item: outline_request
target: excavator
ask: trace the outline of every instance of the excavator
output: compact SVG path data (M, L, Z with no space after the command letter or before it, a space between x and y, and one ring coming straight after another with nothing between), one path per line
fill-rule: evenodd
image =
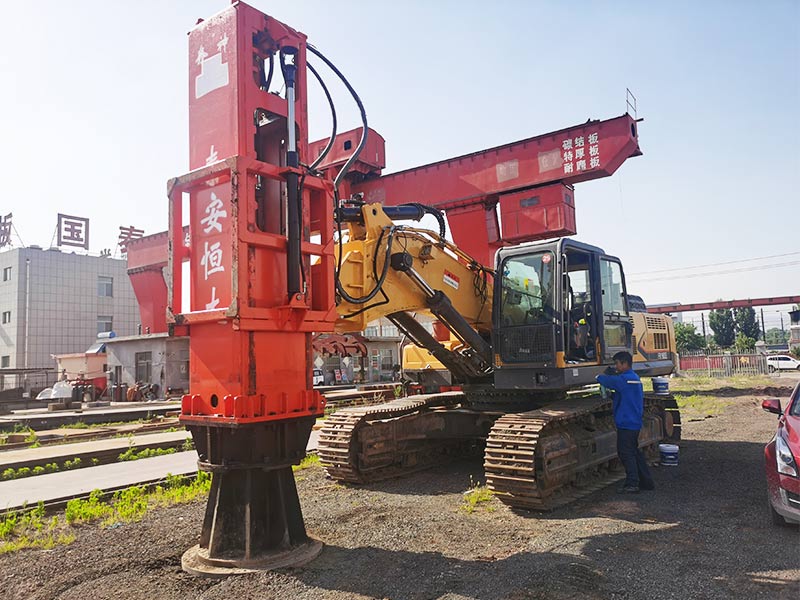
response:
M494 269L486 268L436 232L400 224L389 215L423 217L425 207L366 205L340 208L336 218L348 225L349 235L340 248L338 331L359 331L376 318L388 317L413 343L446 368L462 390L411 396L377 406L342 409L329 417L321 431L318 453L330 476L344 482L365 483L436 465L450 457L484 447L486 483L503 502L516 507L545 510L560 506L615 479L616 437L609 400L586 388L611 363L614 353L627 349L634 357L634 368L642 377L672 373L675 348L671 319L632 310L620 260L597 247L567 238L504 247L497 251ZM672 397L646 393L644 425L639 444L652 451L660 441L679 437L679 413ZM450 335L440 342L417 318L421 313L434 317Z
M412 395L379 405L347 408L329 415L320 434L318 452L329 476L342 482L366 483L437 465L452 458L483 451L487 484L503 502L515 507L548 511L614 480L616 454L611 402L592 385L617 351L629 350L642 377L672 372L676 346L670 318L641 313L641 302L629 294L620 260L576 239L574 185L613 174L626 159L640 155L636 113L583 124L385 176L385 143L368 124L364 104L341 70L300 32L239 0L216 14L198 22L189 33L189 172L167 182L169 210L166 317L169 334L189 336L189 392L181 398L181 421L192 434L199 455L198 468L213 475L199 543L182 556L184 571L211 576L303 564L318 555L322 543L307 534L291 467L303 459L313 424L325 411L325 399L312 385L312 335L362 331L370 321L385 317L451 374L456 390ZM670 395L647 394L641 444L646 451L681 434L678 410ZM340 80L361 112L361 128L338 133L335 105L321 72L323 65ZM308 142L308 83L313 78L322 89L331 109L332 134L320 141ZM420 226L424 219L435 219L438 231ZM420 317L436 320L432 332Z

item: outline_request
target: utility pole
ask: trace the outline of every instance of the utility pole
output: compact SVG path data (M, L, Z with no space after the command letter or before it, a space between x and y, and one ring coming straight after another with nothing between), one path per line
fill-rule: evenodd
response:
M764 313L763 306L760 310L761 316L761 322L763 338L763 339L766 344L766 331L764 323Z
M704 341L704 347L708 346L707 342L706 333L705 321L704 314L705 313L701 312L701 321L702 333Z
M784 326L784 321L782 312L780 312L781 326L781 343L783 343L786 338Z

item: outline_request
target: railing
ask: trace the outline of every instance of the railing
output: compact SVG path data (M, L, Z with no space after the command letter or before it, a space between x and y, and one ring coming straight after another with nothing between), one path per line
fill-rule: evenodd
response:
M736 375L760 375L768 372L765 354L740 354L736 353L722 354L706 354L679 354L679 371L700 375L706 375L710 377L724 377Z

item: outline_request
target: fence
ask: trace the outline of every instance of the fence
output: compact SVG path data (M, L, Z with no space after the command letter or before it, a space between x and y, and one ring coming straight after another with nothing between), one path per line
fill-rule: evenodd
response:
M678 371L687 372L697 375L706 375L710 377L724 377L736 375L759 375L768 373L766 356L762 354L726 354L709 355L703 354L689 355L679 354Z

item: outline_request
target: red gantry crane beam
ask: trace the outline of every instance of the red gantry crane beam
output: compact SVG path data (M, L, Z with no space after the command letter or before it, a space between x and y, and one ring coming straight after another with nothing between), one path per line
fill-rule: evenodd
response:
M454 243L485 265L491 265L494 251L502 245L576 234L576 227L573 185L577 183L610 176L629 158L642 154L638 142L637 120L628 114L602 121L590 120L583 124L496 147L375 178L383 166L383 139L370 130L371 142L363 154L368 167L359 169L361 181L352 182L351 192L363 194L365 202L378 202L389 206L418 201L446 212ZM340 135L335 150L320 168L335 167L352 152L345 149L356 146L361 134L361 128ZM317 156L328 140L321 140L310 144L310 155Z
M775 305L775 306L800 303L800 295L790 295L790 296L750 299L728 300L724 301L720 300L712 302L685 304L664 305L655 307L648 307L647 312L655 314L663 314L681 312L689 312L719 309Z

